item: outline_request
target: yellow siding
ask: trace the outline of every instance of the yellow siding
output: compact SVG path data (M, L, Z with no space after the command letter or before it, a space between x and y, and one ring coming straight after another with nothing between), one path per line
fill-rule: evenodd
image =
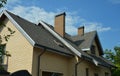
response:
M40 65L39 63L40 67L40 73L41 71L40 75L42 72L43 71L47 71L52 72L63 73L64 75L62 76L68 76L68 69L69 71L68 66L69 63L68 62L69 59L67 57L57 54L49 52L46 51L40 58ZM33 67L34 72L33 70L33 76L36 76L37 75L37 71L36 73L38 66L35 66L37 65L38 62L38 56L41 52L42 51L44 50L36 49L34 51L34 59L35 59L33 64L36 64Z
M11 37L8 42L3 41L5 42L2 43L7 43L6 48L6 50L10 52L11 56L12 57L9 57L8 67L8 71L10 72L14 72L14 71L26 69L27 70L31 73L32 64L33 48L31 45L26 39L13 25L7 18L5 21L6 26L9 27L14 31L15 31L14 36L11 36ZM3 35L7 35L9 33L7 29L8 28L3 28L1 32L2 37ZM5 65L6 63L6 57L4 63Z
M90 69L89 70L89 76L94 76L94 73L98 73L99 76L105 76L105 72L109 73L109 76L111 76L111 74L110 69L109 69L105 67L100 66L96 66L89 62L84 60L84 61L81 62L78 66L78 76L86 76L86 68Z

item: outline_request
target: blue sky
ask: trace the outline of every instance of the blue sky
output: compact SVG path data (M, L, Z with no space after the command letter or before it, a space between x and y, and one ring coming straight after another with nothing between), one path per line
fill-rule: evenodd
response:
M120 0L8 0L8 2L4 9L7 9L12 12L18 15L35 23L37 23L41 20L43 20L50 24L54 25L54 16L58 13L62 12L66 12L66 32L72 35L76 35L77 33L77 28L84 25L85 27L85 32L94 31L92 30L97 30L99 36L103 49L113 49L114 46L120 46Z

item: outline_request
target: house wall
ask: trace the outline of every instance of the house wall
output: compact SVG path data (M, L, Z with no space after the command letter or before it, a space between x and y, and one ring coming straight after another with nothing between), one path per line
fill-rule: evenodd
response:
M93 44L95 47L95 52L96 56L99 56L99 51L96 41L94 39Z
M10 37L9 41L7 43L4 39L2 43L4 43L2 44L6 43L6 50L9 51L10 55L11 53L11 57L9 57L8 66L8 70L9 72L13 72L19 70L28 70L31 74L32 63L33 49L33 47L31 45L26 39L16 28L17 27L14 27L12 23L6 18L4 24L5 22L6 26L5 28L2 29L1 33L2 37L4 35L8 35L9 33L6 27L7 27L11 28L14 32L15 31L14 35ZM5 56L4 64L6 64L7 59Z
M109 73L109 76L111 76L111 72L109 68L101 66L96 66L91 63L87 61L83 60L78 66L78 76L86 76L86 68L88 68L89 74L89 76L94 76L95 73L98 73L98 76L105 76L105 72Z
M46 52L43 53L40 58L40 65L39 63L40 67L39 71L41 76L42 76L42 71L52 72L61 73L64 75L62 76L70 76L68 75L69 71L68 73L69 69L68 67L70 66L68 66L69 62L68 63L69 59L69 58L65 56L64 56L54 53L46 51ZM40 54L43 50L44 49L39 49L35 48L34 51L34 56L33 54L34 59L33 64L33 69L31 70L33 70L32 74L33 76L37 76L38 66L38 55L40 55Z
M52 72L63 73L63 76L75 76L75 64L76 64L78 59L75 57L67 57L54 53L46 51L46 52L43 53L40 58L40 65L39 63L40 67L39 71L40 75L38 76L42 76L42 71ZM94 76L94 73L98 73L99 76L105 76L105 72L109 73L109 76L111 76L111 74L110 69L109 69L105 67L99 66L95 66L94 64L83 59L83 60L79 58L80 64L79 62L78 69L78 76L86 76L86 68L90 69L89 70L89 76ZM34 58L33 62L33 66L32 71L33 69L32 74L33 76L37 76L38 68L38 55L40 55L44 50L42 49L34 48L34 53L33 58Z

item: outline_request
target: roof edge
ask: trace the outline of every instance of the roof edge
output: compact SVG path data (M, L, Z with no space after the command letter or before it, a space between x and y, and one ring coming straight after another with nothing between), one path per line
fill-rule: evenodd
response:
M28 41L33 47L35 45L35 41L26 33L16 21L8 14L6 10L3 10L3 14L1 16L4 14L8 17L8 18L13 24L21 33Z
M71 45L66 41L59 35L50 28L42 21L40 21L40 22L46 30L47 30L55 37L62 42L65 46L71 50L71 52L72 52L78 56L81 57L81 53L77 50Z
M51 50L56 53L69 57L72 57L74 55L63 52L60 51L55 49L44 46L43 45L35 44L34 48L35 47L40 48L44 48L49 50L47 51Z

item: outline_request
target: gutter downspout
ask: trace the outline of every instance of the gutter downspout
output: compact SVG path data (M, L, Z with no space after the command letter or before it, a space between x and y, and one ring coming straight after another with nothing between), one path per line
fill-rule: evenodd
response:
M45 53L46 50L45 49L39 54L38 59L38 68L37 75L40 76L39 69L40 71L40 60L41 56Z
M78 70L78 65L83 61L85 61L83 59L79 61L79 59L77 55L76 57L77 63L75 65L75 76L79 76L76 74L78 73L77 68Z

